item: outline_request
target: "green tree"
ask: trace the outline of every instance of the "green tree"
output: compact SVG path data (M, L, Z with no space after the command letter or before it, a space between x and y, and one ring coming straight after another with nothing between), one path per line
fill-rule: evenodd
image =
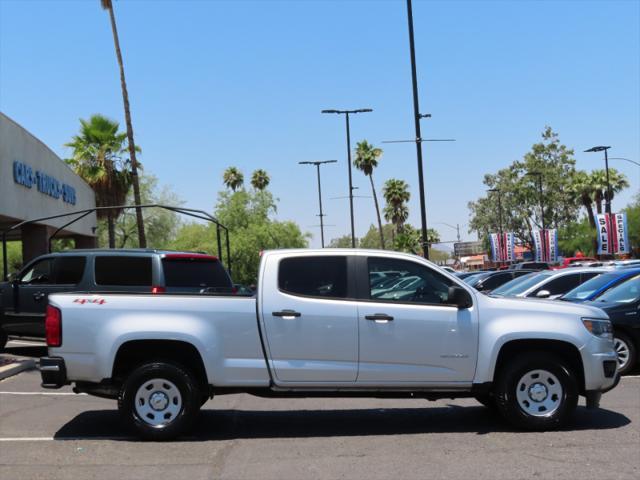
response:
M597 241L594 234L594 230L591 225L588 217L583 217L580 221L568 223L558 230L558 245L561 253L565 256L574 256L578 251L588 256L592 256L596 254L597 248Z
M332 239L329 244L327 248L351 248L352 244L351 243L351 235L344 235L337 238ZM360 240L356 239L356 247L359 247L359 241ZM377 231L374 227L374 231L377 237ZM362 245L360 245L361 248L369 248ZM377 246L377 239L376 244Z
M359 246L360 248L375 249L380 249L380 237L378 229L372 224L371 224L366 234L360 239ZM389 223L382 225L385 243L384 248L386 250L393 250L394 248L393 240L394 236L394 226Z
M636 258L640 258L640 193L638 193L633 202L624 209L627 214L627 226L629 234L629 242Z
M530 152L526 153L522 160L515 161L508 167L500 170L495 174L486 174L483 182L490 189L499 189L503 215L503 232L513 232L530 249L533 243L532 230L542 227L540 205L540 194L538 188L538 175L527 175L538 171L542 177L545 228L556 228L560 229L577 220L581 201L571 188L573 178L576 172L573 151L560 143L559 137L550 127L546 127L542 135L542 141L533 145ZM488 195L468 204L471 214L470 229L485 235L490 232L497 232L499 227L497 195Z
M383 153L382 149L375 147L367 142L365 139L357 143L353 165L369 177L376 213L380 238L380 248L384 249L385 245L384 236L379 205L376 191L373 179L373 171L378 166L378 162Z
M147 210L144 219L148 245L153 248L166 248L174 239L182 220L178 214L172 211L159 208L152 208ZM143 204L155 204L179 207L184 204L175 193L167 186L159 187L157 178L152 175L141 175L140 191ZM117 220L115 226L116 244L117 248L131 248L137 246L137 224L135 211L129 210L124 210ZM134 204L133 190L129 189L125 204ZM99 235L99 243L104 245L104 235Z
M20 241L7 241L7 261L8 265L7 274L15 273L19 271L23 265L22 256L22 245ZM3 264L3 251L0 247L0 269ZM3 278L0 278L0 281L3 281ZM4 274L3 271L0 275Z
M131 185L131 175L129 170L130 160L126 157L127 149L126 142L127 134L118 132L119 124L101 115L97 114L91 116L89 120L80 119L80 133L72 138L71 142L64 145L72 149L72 158L66 160L73 170L87 182L95 192L96 198L96 205L99 207L123 205L128 191ZM115 221L122 211L110 209L97 211L98 219L107 219L109 247L115 249Z
M255 190L262 191L266 189L270 182L270 178L268 174L264 169L258 169L253 172L251 180L251 185Z
M234 192L242 187L244 182L244 176L238 168L234 167L228 167L223 174L223 181L226 187L230 189Z
M135 204L140 206L141 202L141 198L138 174L138 164L136 156L136 146L135 146L128 94L122 57L112 0L100 0L102 8L108 11L111 25L116 55L120 73L121 88L123 99L129 153L130 159L131 177L131 181L133 185ZM139 246L144 249L147 245L142 210L141 208L136 208L136 214Z
M219 221L229 229L232 271L232 276L235 282L246 284L256 284L260 252L269 249L292 248L302 248L307 247L310 235L301 231L298 225L290 221L277 221L272 218L276 210L276 203L271 193L266 190L251 192L239 190L234 192L224 191L219 193L214 215ZM171 248L203 251L217 255L217 237L215 225L204 225L189 223L181 226ZM226 264L225 256L227 251L223 251L223 260ZM221 241L224 246L224 233Z

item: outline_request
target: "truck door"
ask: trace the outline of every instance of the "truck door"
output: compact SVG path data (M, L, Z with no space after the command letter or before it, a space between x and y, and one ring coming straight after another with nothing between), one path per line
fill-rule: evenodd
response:
M359 316L359 369L357 383L397 384L468 382L473 379L476 363L478 335L477 308L461 309L448 303L448 289L454 282L433 268L410 260L376 257L363 257L359 260L358 275L359 295L362 299L358 306ZM372 273L386 271L401 272L401 277L419 280L410 282L395 282L383 288L367 285L365 289L360 288L363 279L369 278Z
M272 254L266 259L267 263L260 285L261 316L267 353L277 381L294 383L311 382L354 382L357 376L358 346L357 306L348 281L347 268L350 259L343 255L321 255L281 256Z

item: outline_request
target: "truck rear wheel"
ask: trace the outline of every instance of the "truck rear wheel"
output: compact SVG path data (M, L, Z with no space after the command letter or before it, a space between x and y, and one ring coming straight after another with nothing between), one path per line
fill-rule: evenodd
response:
M160 441L173 439L188 430L198 413L200 406L201 395L196 380L190 372L179 365L157 361L141 365L131 372L122 387L118 400L118 407L125 421L133 427L138 435L146 439Z
M495 393L495 398L498 409L507 420L517 427L532 430L548 430L557 428L565 423L575 410L578 399L578 385L574 374L563 359L547 353L537 352L525 354L513 360L499 373Z

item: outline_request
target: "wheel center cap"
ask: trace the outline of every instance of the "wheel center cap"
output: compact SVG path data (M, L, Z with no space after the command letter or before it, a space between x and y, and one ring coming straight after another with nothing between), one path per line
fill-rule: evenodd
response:
M535 383L529 387L528 395L531 399L536 402L541 402L545 400L548 394L546 386L541 383Z
M168 398L166 394L162 392L155 392L150 396L149 403L152 408L157 411L164 410L167 406L169 402Z

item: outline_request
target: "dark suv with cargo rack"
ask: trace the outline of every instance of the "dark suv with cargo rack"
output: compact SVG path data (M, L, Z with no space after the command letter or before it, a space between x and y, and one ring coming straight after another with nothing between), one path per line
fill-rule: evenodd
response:
M44 338L44 321L48 294L62 292L77 292L202 293L233 293L234 289L229 275L217 257L199 253L144 249L111 250L101 249L71 250L44 255L33 260L7 282L0 284L0 349L4 347L8 336Z

